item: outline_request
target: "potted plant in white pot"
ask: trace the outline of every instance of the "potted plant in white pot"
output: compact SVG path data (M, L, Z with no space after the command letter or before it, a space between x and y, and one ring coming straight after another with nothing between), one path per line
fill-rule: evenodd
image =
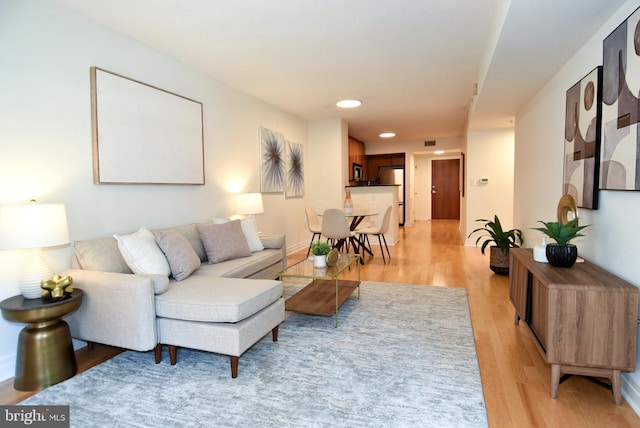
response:
M538 221L546 227L533 228L541 232L553 239L556 243L547 244L546 249L546 254L548 262L553 266L560 267L570 267L576 262L578 254L576 246L569 243L570 240L584 235L579 232L590 225L578 226L578 217L565 223L559 221L553 222Z
M518 229L512 229L505 232L496 214L493 221L486 219L477 219L478 222L485 222L484 226L476 229L468 235L469 239L473 234L483 232L485 233L477 237L476 244L477 246L481 239L485 239L481 247L481 252L484 256L486 247L491 243L495 244L490 247L490 269L497 274L502 275L509 275L509 248L518 248L523 242L523 238L522 231Z
M311 251L314 255L314 266L319 268L326 267L326 255L331 251L332 247L328 242L318 240L311 245Z

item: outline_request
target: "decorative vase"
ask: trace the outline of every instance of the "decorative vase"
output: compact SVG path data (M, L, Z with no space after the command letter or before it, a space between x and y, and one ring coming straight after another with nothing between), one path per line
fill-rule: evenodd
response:
M556 267L570 267L576 262L578 253L577 252L577 247L572 244L568 244L564 246L560 246L555 243L546 245L546 256L549 264Z
M314 267L319 268L323 268L327 266L326 263L326 255L315 255L314 258Z
M490 246L490 269L495 273L499 275L509 275L509 252L505 255L499 247L495 246Z
M351 214L353 209L353 202L351 197L350 190L346 190L346 196L344 202L344 208L345 214Z

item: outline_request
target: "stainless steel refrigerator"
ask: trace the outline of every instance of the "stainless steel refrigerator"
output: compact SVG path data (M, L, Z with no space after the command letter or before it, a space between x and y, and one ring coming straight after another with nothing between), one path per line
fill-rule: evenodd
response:
M398 208L397 212L399 225L403 226L405 222L404 188L404 167L379 167L378 176L378 181L380 185L397 185L398 197Z

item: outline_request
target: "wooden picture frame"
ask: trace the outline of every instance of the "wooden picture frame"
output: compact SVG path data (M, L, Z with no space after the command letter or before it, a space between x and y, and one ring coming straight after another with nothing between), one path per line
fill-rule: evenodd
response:
M160 184L205 185L204 165L203 104L196 101L97 67L90 67L93 157L93 178L95 184Z

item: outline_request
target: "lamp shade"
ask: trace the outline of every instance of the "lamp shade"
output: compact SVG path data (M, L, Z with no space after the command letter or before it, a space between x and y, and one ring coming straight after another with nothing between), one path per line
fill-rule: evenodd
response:
M61 204L42 204L32 203L30 204L21 204L0 206L0 249L11 250L41 248L69 244L69 234L65 206Z
M237 195L236 208L236 212L243 215L260 214L264 212L262 197L261 193L245 193Z

